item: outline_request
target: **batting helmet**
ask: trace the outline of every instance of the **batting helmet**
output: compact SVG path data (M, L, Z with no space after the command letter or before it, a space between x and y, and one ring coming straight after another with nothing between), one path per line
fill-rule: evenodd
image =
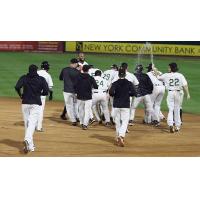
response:
M135 69L136 73L141 73L143 71L143 67L140 63L139 65L137 65Z
M49 65L48 61L43 61L41 64L41 69L47 70L48 72L49 68L50 64Z
M95 72L95 76L101 76L102 72L100 70L96 70Z
M171 72L177 72L178 71L178 67L176 63L170 63L169 66L171 70Z

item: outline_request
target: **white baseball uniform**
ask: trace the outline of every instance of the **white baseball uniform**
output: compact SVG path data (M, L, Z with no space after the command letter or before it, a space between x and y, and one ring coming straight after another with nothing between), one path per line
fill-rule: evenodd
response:
M92 100L78 100L80 99L77 100L79 111L79 116L80 124L83 125L88 126L89 121L90 117L91 110L92 104Z
M159 122L160 122L160 107L162 100L164 96L165 91L165 87L162 81L158 80L158 79L153 71L148 72L147 74L151 80L153 84L153 90L151 95L150 96L152 104L153 109L152 114L152 118L153 122L155 120Z
M108 82L109 88L111 84L113 79L114 79L114 77L118 75L118 71L117 71L113 69L109 69L109 70L104 71L102 75L102 78L106 80Z
M93 91L92 100L92 109L98 121L100 121L101 120L98 113L96 109L97 104L99 104L102 108L102 110L104 114L106 122L110 122L110 118L108 106L107 92L108 88L108 82L106 80L99 76L94 76L94 78L98 86L98 89L94 89Z
M88 72L89 75L93 77L95 76L95 72L98 70L100 70L102 72L100 69L96 68L90 68Z
M25 136L24 140L26 140L28 141L30 150L34 150L33 136L36 126L37 126L38 118L40 114L41 110L41 106L35 104L29 105L31 104L22 104L22 110L24 122L25 130Z
M45 106L46 96L41 96L42 106L41 104L40 109L38 121L36 129L38 130L42 130L42 126L44 111ZM49 89L52 89L53 85L53 82L50 74L45 70L42 69L37 71L38 75L44 77L48 85Z
M181 124L180 113L181 95L180 91L182 90L183 86L187 86L187 82L185 78L181 73L175 72L176 73L170 72L172 73L166 73L158 77L158 79L163 81L167 90L168 90L167 103L169 111L168 115L167 122L169 126L173 126L174 122L176 127L180 128Z
M108 83L108 88L110 88L113 80L115 77L116 76L118 75L118 71L117 71L113 69L111 69L104 71L104 72L102 76L102 78L106 80ZM108 104L110 101L111 109L111 115L113 119L113 97L110 97L108 93L107 100L108 98Z
M134 84L132 85L136 85L135 86L139 84L139 83L135 75L127 71L126 74L125 79L126 79L131 82ZM112 81L112 83L118 80L119 78L118 73L116 73Z

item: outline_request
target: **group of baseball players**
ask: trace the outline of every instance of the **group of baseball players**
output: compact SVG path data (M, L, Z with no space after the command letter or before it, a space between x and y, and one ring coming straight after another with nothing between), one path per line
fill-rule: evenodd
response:
M106 126L115 125L116 133L115 144L120 147L124 147L124 141L126 133L128 133L128 126L133 126L135 122L135 111L139 104L143 103L145 112L143 122L145 124L150 124L156 126L160 125L161 120L165 118L160 109L163 98L166 90L168 91L167 99L167 103L169 111L167 119L168 126L171 133L179 132L182 122L182 106L184 90L188 100L190 96L187 82L184 76L178 72L178 68L176 63L170 63L168 73L162 74L151 62L147 67L147 73L143 73L144 69L141 63L137 65L134 73L128 72L128 64L124 62L118 66L114 64L107 70L103 72L99 69L89 64L85 60L84 53L79 53L77 58L71 59L69 66L62 69L59 78L64 84L64 88L63 93L65 105L61 117L62 120L67 120L67 117L74 127L79 125L83 130L87 130L92 123L97 122ZM36 65L30 65L28 74L21 77L16 84L15 88L22 100L22 110L25 128L24 151L26 153L34 151L35 147L33 141L33 135L35 131L43 131L42 125L46 96L49 95L49 100L53 99L53 82L51 76L48 72L50 64L45 60L41 65L41 69L39 71ZM20 91L23 87L23 93Z

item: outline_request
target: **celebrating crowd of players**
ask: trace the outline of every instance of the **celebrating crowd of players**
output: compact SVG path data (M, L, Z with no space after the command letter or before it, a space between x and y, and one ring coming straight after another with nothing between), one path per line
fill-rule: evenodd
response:
M116 129L116 138L115 142L117 146L123 147L125 135L128 131L128 126L134 125L135 121L135 113L136 109L140 103L144 103L145 116L144 114L143 124L151 124L155 126L159 126L161 120L165 118L160 109L161 103L166 89L168 92L167 99L167 103L169 111L167 119L167 123L171 133L179 132L182 122L181 116L182 112L181 108L184 94L183 90L185 91L188 99L190 98L187 82L184 76L178 72L178 68L176 63L169 63L169 72L164 74L158 71L152 63L147 66L147 73L145 73L142 65L137 65L134 74L128 71L128 64L124 62L118 66L114 64L107 70L103 72L86 62L83 53L79 53L77 58L71 59L69 66L62 69L59 78L64 84L63 94L65 104L64 109L60 117L64 120L69 119L74 127L80 125L83 130L87 130L89 125L95 122L108 126L115 125ZM53 83L50 74L48 73L49 65L46 60L41 66L41 70L37 71L37 66L30 65L28 74L20 78L15 87L19 95L22 99L22 108L25 125L25 137L24 142L25 148L25 152L34 151L33 136L34 130L43 131L42 126L42 122L45 103L45 97L47 94L47 87L50 92L50 101L53 97ZM36 81L40 80L41 84L39 82L35 85L34 81L30 81L35 78ZM24 87L22 96L20 89ZM33 104L38 106L33 108ZM39 79L40 76L44 79ZM39 96L34 98L34 95ZM37 98L41 96L40 100ZM33 88L31 84L35 86Z

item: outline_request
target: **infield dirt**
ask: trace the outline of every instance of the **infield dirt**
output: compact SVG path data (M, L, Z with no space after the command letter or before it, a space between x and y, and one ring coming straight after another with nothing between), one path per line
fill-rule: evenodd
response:
M143 110L136 110L136 124L129 128L129 132L125 139L125 148L114 146L115 129L114 126L108 128L102 125L96 124L91 125L87 131L83 130L79 127L74 127L67 121L60 120L60 114L62 111L64 103L62 102L46 102L43 126L44 132L40 133L35 131L34 140L36 147L35 151L25 155L23 152L23 147L24 129L21 108L21 103L19 99L11 98L6 98L0 97L0 157L6 157L15 156L22 157L43 156L47 157L80 156L120 156L118 157L130 156L200 156L200 116L191 114L184 113L184 121L180 134L170 134L168 128L166 121L161 123L161 127L157 128L149 125L144 125L142 122Z

